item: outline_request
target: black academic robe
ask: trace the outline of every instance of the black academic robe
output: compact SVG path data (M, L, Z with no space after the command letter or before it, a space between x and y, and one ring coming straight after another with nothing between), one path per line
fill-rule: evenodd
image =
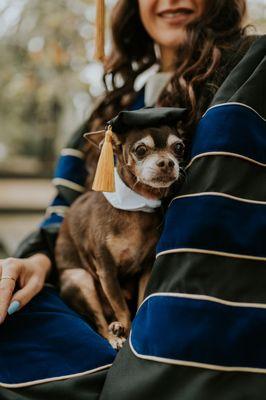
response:
M145 299L133 322L130 338L116 357L112 350L90 331L72 311L66 308L52 288L47 288L28 305L0 327L0 354L0 398L4 400L19 399L59 399L142 400L151 398L155 400L206 400L214 398L218 400L263 400L266 389L266 292L265 288L266 246L266 121L265 87L266 73L266 38L262 37L255 41L243 58L231 72L217 92L210 106L198 125L193 138L189 161L186 170L187 179L169 206L166 216L164 230L157 247L157 256ZM41 328L32 334L41 321Z

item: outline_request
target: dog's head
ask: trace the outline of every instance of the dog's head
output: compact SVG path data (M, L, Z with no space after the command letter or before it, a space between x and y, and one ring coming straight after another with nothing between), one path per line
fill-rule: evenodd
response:
M162 126L139 129L139 128L129 130L120 135L118 134L113 134L114 150L117 156L119 169L123 172L123 169L127 169L133 174L137 181L152 188L161 189L170 187L174 182L178 180L180 173L180 162L182 161L184 153L184 143L181 132L175 127L164 125Z

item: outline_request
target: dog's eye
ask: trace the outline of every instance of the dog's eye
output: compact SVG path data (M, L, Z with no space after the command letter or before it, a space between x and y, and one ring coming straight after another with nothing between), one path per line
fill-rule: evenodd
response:
M180 142L179 142L175 144L174 144L173 148L175 155L180 157L183 156L184 152L184 144Z
M142 157L146 154L147 150L146 146L144 145L139 145L135 150L135 152L138 157Z

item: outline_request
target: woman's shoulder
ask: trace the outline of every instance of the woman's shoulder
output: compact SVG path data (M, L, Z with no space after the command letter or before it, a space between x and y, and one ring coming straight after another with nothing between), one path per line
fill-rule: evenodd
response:
M253 49L254 48L258 53L258 51L265 55L266 55L266 35L255 35L251 37L252 39L252 41L249 48Z
M265 55L266 49L266 35L247 35L242 39L240 44L239 44L237 52L241 54L241 52L243 57L245 56L247 52L252 51L256 52L257 53L258 51L264 53Z
M223 84L223 82L234 70L240 63L241 65L242 60L246 60L247 56L251 61L255 57L260 57L264 54L265 56L266 42L266 35L245 35L239 39L234 42L231 46L224 51L222 58L221 64L221 68L217 70L217 74L221 74L221 78L220 83Z
M262 89L265 82L265 76L266 72L265 65L266 41L266 36L248 37L246 44L248 44L243 56L228 75L214 97L210 106L226 103L235 103L247 105L259 114L264 117L266 116L264 97L264 93Z
M239 55L239 59L237 65L242 64L246 66L246 69L250 64L255 65L260 63L265 56L266 54L266 35L250 35L246 37L245 37L242 43L239 47L239 51L238 49Z

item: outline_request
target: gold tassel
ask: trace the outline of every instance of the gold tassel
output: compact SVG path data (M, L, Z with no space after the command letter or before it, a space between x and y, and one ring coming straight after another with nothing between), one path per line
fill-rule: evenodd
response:
M100 155L92 188L94 191L109 192L115 192L114 167L114 157L112 139L112 129L109 125L105 135L103 146Z
M95 50L94 59L98 61L104 61L105 55L104 49L105 43L105 0L96 0L96 37Z

